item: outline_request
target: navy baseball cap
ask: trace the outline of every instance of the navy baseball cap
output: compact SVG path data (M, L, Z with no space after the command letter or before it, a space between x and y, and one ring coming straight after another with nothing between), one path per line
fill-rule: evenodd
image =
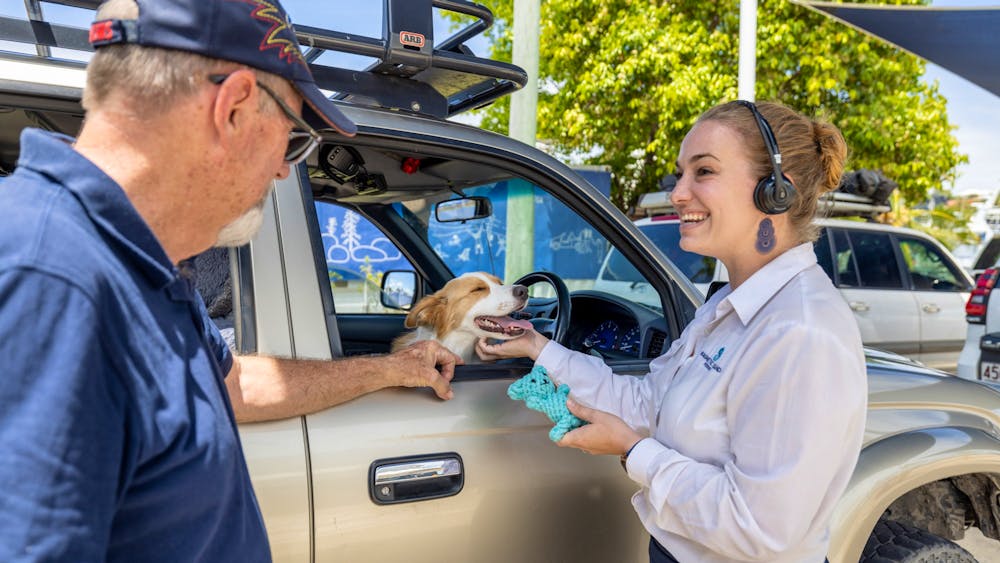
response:
M357 131L356 125L345 115L319 90L304 58L285 10L277 0L136 0L140 12L136 20L112 19L96 21L90 27L89 41L96 48L113 44L133 44L192 52L212 58L241 63L288 79L306 102L303 110L304 118L314 123L324 122L344 135L353 136Z

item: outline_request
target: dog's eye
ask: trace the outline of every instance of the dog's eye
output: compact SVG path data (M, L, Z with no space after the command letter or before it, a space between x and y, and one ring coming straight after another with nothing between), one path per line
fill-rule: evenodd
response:
M483 287L480 287L473 290L474 294L476 292L480 292L487 291L487 288Z

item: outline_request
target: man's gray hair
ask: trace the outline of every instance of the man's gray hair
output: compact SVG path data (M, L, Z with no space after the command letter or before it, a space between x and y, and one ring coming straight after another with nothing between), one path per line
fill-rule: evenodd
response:
M247 67L238 63L209 58L199 54L176 50L128 44L116 44L98 48L88 65L86 85L81 102L86 111L98 109L116 92L121 94L129 112L141 117L153 117L179 99L189 96L208 83L208 75ZM98 9L95 19L137 19L139 11L136 0L107 0ZM280 77L255 69L259 80L270 86L283 81ZM267 109L266 96L262 96L261 107Z

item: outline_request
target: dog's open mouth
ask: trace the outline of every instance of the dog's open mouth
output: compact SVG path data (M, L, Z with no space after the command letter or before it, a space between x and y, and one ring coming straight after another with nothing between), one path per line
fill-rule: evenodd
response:
M527 320L516 320L507 316L480 316L475 318L475 322L477 327L485 331L509 337L514 337L522 335L526 330L531 328L531 323Z

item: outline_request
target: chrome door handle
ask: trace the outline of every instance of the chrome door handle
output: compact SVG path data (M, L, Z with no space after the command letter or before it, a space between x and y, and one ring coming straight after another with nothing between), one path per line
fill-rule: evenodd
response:
M377 504L392 504L452 496L460 492L464 484L464 472L462 459L456 452L377 460L371 464L369 472L369 491L371 499Z
M931 314L940 312L941 308L935 304L930 303L922 305L922 310L927 313L931 313Z
M864 312L868 311L870 307L867 303L858 301L853 301L848 304L852 310L856 312Z

